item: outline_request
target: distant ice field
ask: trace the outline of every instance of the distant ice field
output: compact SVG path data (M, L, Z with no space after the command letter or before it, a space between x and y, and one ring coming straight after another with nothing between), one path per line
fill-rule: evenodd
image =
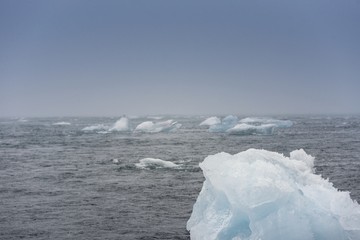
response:
M360 116L165 116L158 115L141 117L87 118L0 118L0 239L179 239L191 239L186 226L205 180L203 173L198 164L208 156L224 152L234 155L252 148L276 152L288 157L295 149L304 149L306 153L314 157L314 173L329 181L337 189L350 192L352 200L360 201Z

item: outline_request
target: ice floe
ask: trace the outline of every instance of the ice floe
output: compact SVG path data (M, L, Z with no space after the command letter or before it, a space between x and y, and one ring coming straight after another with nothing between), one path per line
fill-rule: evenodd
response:
M144 158L139 161L139 163L136 163L135 166L139 168L143 169L150 168L148 169L159 168L176 168L180 166L172 162L159 159L153 158Z

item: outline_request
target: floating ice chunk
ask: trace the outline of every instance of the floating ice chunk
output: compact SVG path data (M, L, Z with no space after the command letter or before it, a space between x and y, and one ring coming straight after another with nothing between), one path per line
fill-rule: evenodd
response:
M71 123L70 122L66 122L62 121L63 122L58 122L51 124L53 125L62 126L71 125Z
M168 121L164 121L155 123L155 131L153 132L164 132L175 131L181 127L182 125L173 120L166 120Z
M126 131L130 131L130 123L128 118L126 117L122 117L117 121L116 121L113 127L108 130L111 131L122 131L122 132Z
M291 127L293 124L293 122L289 120L281 120L269 118L252 118L248 117L250 118L245 118L240 120L239 122L241 123L254 124L274 124L278 127Z
M210 117L205 120L198 125L203 126L210 126L218 124L222 123L221 122L221 121L218 117L214 116L215 117Z
M96 133L103 134L107 134L111 132L107 131L99 131Z
M314 173L313 164L314 158L301 150L291 152L290 157L286 157L279 153L252 149L233 155L224 153L208 156L200 165L205 177L202 189L193 208L193 211L187 225L192 240L207 239L245 239L250 240L265 239L270 240L277 239L311 239L315 240L326 239L360 239L360 205L351 199L348 192L340 192L327 180Z
M134 131L137 132L155 133L162 132L168 132L175 131L181 127L181 124L180 124L173 120L166 120L168 121L164 121L155 123L151 121L146 121L142 123L141 123L136 127Z
M229 115L222 119L223 120L219 123L211 126L210 125L209 132L225 132L229 129L234 127L238 122L238 117L231 115Z
M97 124L95 125L94 125L86 127L83 128L82 131L90 131L105 130L109 128L103 124Z
M150 119L159 120L163 118L162 116L149 116L146 118Z
M140 131L145 132L153 129L154 127L154 123L151 121L147 121L140 123L135 129L134 131Z
M119 160L115 158L111 160L113 161L112 162L116 164L119 163Z
M20 118L19 120L18 118L18 122L28 122L28 120L24 118Z
M169 161L153 158L144 158L139 161L139 163L136 163L135 166L139 168L144 168L142 169L148 168L152 169L153 168L176 168L180 166L176 164Z
M228 129L226 132L233 135L248 135L257 134L268 135L273 134L274 130L276 127L276 125L274 124L264 124L257 126L247 124L243 123L239 123L241 124L238 124L232 128Z

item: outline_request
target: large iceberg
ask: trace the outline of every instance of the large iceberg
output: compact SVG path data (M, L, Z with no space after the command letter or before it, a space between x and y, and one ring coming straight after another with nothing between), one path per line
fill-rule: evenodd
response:
M281 154L264 150L250 149L234 155L224 153L208 156L200 165L205 177L205 182L195 204L190 218L187 224L187 228L190 232L191 239L195 240L204 239L208 240L215 239L277 240L281 239L292 240L296 239L303 240L330 240L360 239L360 205L351 199L348 192L338 191L329 181L314 173L314 158L301 150L297 150L290 153L290 158Z
M238 117L231 115L224 117L221 122L214 125L211 125L209 129L209 132L225 132L229 129L234 127L238 122Z
M214 116L215 117L210 117L205 120L198 125L203 126L210 126L218 124L222 123L221 122L221 121L218 117Z
M181 124L180 124L173 120L167 120L165 121L157 122L155 123L151 121L146 121L141 123L136 127L134 131L137 132L155 133L162 132L170 132L175 131L181 127Z
M117 131L124 132L129 131L131 130L130 125L129 119L126 117L121 117L120 119L115 122L114 126L109 129L109 131Z

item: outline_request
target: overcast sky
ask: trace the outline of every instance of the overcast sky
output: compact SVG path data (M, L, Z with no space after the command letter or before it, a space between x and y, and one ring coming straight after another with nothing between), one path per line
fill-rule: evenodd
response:
M90 0L16 0L0 0L0 116L84 116L164 114L249 114L360 113L360 0L303 0L299 1L285 0L231 0L227 1L163 0L94 1Z

